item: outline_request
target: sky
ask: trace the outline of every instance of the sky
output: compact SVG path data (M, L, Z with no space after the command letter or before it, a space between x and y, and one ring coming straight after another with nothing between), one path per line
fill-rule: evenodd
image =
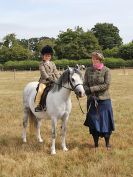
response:
M11 33L15 33L17 38L21 39L23 38L27 39L33 37L40 37L44 36L57 38L58 34L63 31L67 31L67 28L75 29L76 25L82 27L84 31L90 30L97 23L111 23L119 29L119 33L122 39L123 39L123 43L127 43L133 40L133 0L0 0L0 41L2 41L3 37Z

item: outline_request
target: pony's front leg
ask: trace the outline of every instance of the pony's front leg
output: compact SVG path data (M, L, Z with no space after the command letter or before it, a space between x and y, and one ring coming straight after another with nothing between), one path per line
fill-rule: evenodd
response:
M37 119L37 133L36 131L37 135L37 139L41 144L43 142L43 138L42 140L40 132L41 123L41 119Z
M56 154L55 148L55 144L56 132L57 119L56 118L52 118L51 122L52 126L52 140L51 153L52 155Z
M62 124L62 145L63 151L68 151L67 147L66 146L66 139L65 141L66 134L67 124L68 116L70 116L66 113L63 117Z

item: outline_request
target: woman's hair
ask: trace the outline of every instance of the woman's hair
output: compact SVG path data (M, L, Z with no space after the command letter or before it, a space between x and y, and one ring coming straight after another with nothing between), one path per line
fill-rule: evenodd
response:
M47 45L43 47L41 51L41 53L42 55L49 54L53 55L53 51L52 47L51 47L48 45Z
M92 56L96 56L102 63L104 61L104 57L102 53L95 51L96 52L92 52Z

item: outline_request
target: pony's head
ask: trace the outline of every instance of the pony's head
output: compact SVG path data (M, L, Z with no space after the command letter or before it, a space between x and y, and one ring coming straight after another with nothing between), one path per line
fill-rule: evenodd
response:
M86 94L85 93L83 86L83 79L81 71L80 73L80 69L77 64L75 68L68 67L68 81L72 90L74 91L77 96L82 97Z
M85 93L83 86L83 78L79 68L77 64L76 67L72 68L73 67L68 67L63 73L58 80L54 85L53 89L52 90L53 92L60 91L61 88L65 88L75 92L75 93L78 97L82 97L86 94Z

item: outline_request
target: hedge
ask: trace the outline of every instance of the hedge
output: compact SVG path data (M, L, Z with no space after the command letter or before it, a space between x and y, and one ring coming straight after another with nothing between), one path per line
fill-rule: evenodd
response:
M14 70L12 69L21 70L38 70L39 68L39 61L9 61L4 64L3 65L4 69L7 70ZM68 66L73 67L77 64L81 65L90 66L91 62L92 61L87 59L85 60L77 60L79 61L73 60L69 60L63 59L65 60L56 60L54 61L57 67L58 68L62 69L66 69L67 67Z
M104 61L105 65L110 68L117 68L124 67L126 62L126 61L120 58L106 58Z
M133 60L126 60L125 65L125 67L133 67Z
M12 69L21 70L38 70L39 68L39 61L35 61L29 60L31 61L9 61L2 65L3 64L0 64L0 68L3 68L5 70L14 70ZM67 67L68 66L73 67L77 64L81 65L85 65L87 67L91 65L91 59L87 59L77 60L78 61L74 60L69 60L63 59L65 60L56 60L54 61L58 69L60 68L61 69L66 69ZM110 68L114 68L129 67L133 67L133 61L131 60L126 60L126 61L120 58L106 58L104 61L105 65Z
M31 61L9 61L7 62L3 65L5 70L14 70L12 69L21 70L31 70L29 69L33 70L37 70L39 65L39 62L38 61L34 61L30 60Z
M57 68L61 68L62 70L62 68L66 69L67 67L68 66L73 67L77 64L81 65L90 66L91 64L91 60L89 59L75 60L69 60L66 59L62 60L58 60L54 61L57 67Z
M1 63L0 65L0 70L4 69L3 68L3 65Z

